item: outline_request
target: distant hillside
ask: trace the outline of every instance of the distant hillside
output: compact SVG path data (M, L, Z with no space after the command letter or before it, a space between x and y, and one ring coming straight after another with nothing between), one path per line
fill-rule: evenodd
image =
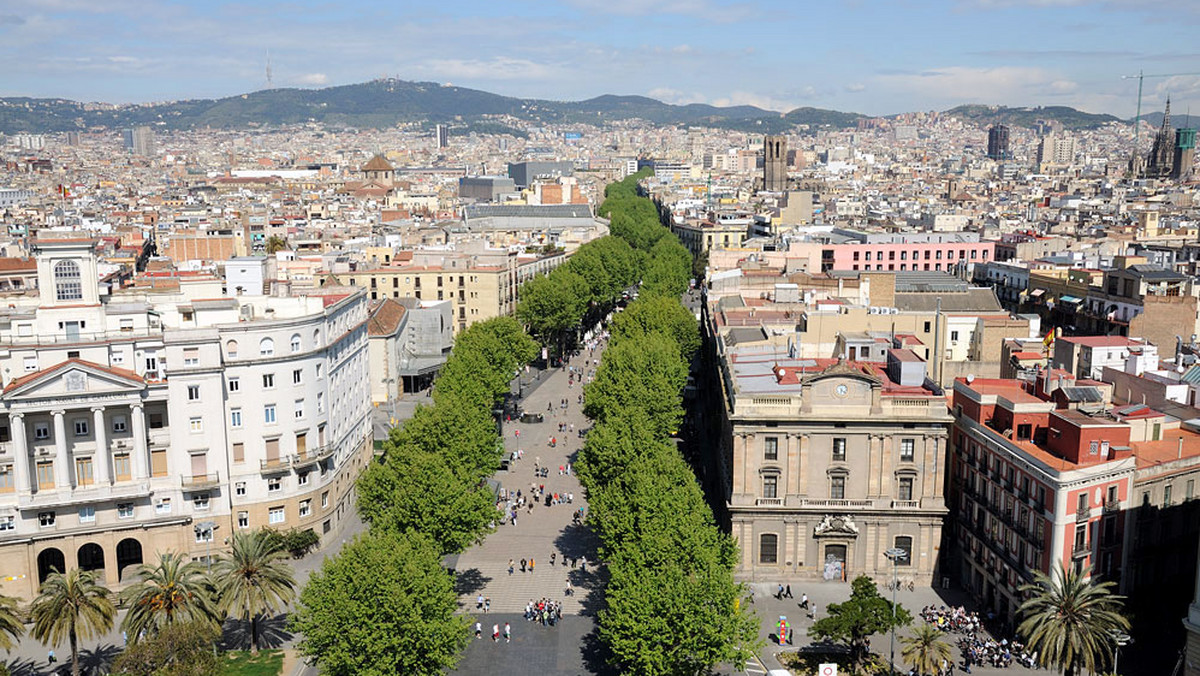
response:
M380 128L406 122L458 122L483 129L481 120L491 116L505 115L533 122L598 123L638 118L657 124L702 125L767 133L787 131L797 124L844 127L853 125L862 115L802 107L786 114L750 106L721 107L702 104L672 105L648 97L606 95L574 103L509 97L478 90L432 83L387 79L358 84L317 89L272 89L214 100L198 99L159 104L111 106L88 104L62 99L0 98L0 133L69 131L96 127L121 128L144 124L170 129L211 128L247 128L311 122L345 126Z
M954 116L984 126L1003 124L1010 126L1031 128L1036 127L1039 120L1056 121L1068 130L1094 129L1110 122L1123 122L1113 115L1089 113L1065 106L1030 107L1011 108L1003 106L963 105L946 111L944 114Z
M1171 123L1174 128L1183 128L1187 127L1196 128L1200 125L1200 116L1191 116L1176 111L1172 113ZM1164 113L1160 111L1145 113L1140 117L1153 127L1161 127L1163 117ZM1130 118L1128 122L1132 123L1135 118Z

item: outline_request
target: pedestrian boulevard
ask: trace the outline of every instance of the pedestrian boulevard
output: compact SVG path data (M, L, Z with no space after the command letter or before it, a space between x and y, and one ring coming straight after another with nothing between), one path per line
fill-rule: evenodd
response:
M514 421L503 425L506 454L522 448L525 456L494 476L501 486L514 494L518 489L527 495L533 485L544 485L546 493L573 494L573 503L547 506L541 500L531 509L518 509L517 525L499 523L483 542L458 556L456 566L461 608L475 617L478 595L490 599L490 613L522 613L528 601L546 598L563 602L563 615L589 614L587 593L601 584L595 565L597 541L586 527L571 523L574 511L587 507L577 476L561 474L559 468L575 461L583 440L576 434L589 424L577 399L583 393L580 381L569 386L569 373L561 369L545 370L530 392L529 376L524 376L526 395L520 406L527 412L544 414L545 422L526 424ZM583 369L589 354L586 350L568 364ZM586 572L578 566L563 565L563 557L587 562ZM534 560L533 572L520 572L520 560ZM534 469L537 464L548 467L547 477L535 477ZM574 424L575 431L558 432L558 423ZM568 597L565 593L569 580L575 592ZM514 561L515 573L508 574L509 559ZM556 438L556 447L549 446L550 437ZM556 559L553 567L549 560L553 553ZM568 407L560 407L564 398ZM601 358L597 349L594 359Z

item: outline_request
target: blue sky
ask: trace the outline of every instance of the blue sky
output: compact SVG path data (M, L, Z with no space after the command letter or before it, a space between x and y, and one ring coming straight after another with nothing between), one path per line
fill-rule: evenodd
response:
M509 95L576 100L606 93L650 95L671 102L746 103L782 111L803 105L875 114L942 109L962 103L1068 106L1131 117L1136 103L1136 83L1120 75L1200 72L1200 2L1189 0L805 0L780 1L716 0L511 0L287 2L244 2L132 0L0 0L0 53L5 63L0 95L54 96L90 101L131 102L232 95L264 88L266 53L270 52L276 86L310 87L359 82L384 75L468 86ZM1168 92L1179 115L1190 106L1200 116L1200 74L1146 79L1144 110L1157 110Z

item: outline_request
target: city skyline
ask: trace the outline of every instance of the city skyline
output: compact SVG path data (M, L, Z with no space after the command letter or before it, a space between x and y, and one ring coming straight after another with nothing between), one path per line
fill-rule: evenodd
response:
M808 106L880 115L920 110L944 110L959 104L1061 105L1128 118L1135 114L1137 82L1120 76L1146 72L1143 112L1159 110L1169 94L1179 115L1200 101L1200 75L1149 77L1190 71L1200 54L1189 52L1188 34L1200 21L1200 10L1185 5L1121 0L953 0L905 5L854 0L798 10L781 2L727 2L723 0L570 0L557 6L512 1L499 6L468 0L451 11L364 1L351 8L318 3L202 4L191 1L148 4L119 0L99 5L72 0L40 0L26 3L0 2L0 29L9 61L22 63L0 94L122 103L230 96L265 88L269 52L273 87L318 87L359 82L382 76L447 83L521 97L574 100L605 94L644 94L671 103L748 104L779 111Z

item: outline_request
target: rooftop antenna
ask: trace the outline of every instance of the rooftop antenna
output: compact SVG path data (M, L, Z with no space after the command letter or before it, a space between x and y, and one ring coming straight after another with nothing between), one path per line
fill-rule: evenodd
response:
M269 51L269 47L266 51L266 64L265 68L266 84L267 89L273 88L273 77L271 61Z

